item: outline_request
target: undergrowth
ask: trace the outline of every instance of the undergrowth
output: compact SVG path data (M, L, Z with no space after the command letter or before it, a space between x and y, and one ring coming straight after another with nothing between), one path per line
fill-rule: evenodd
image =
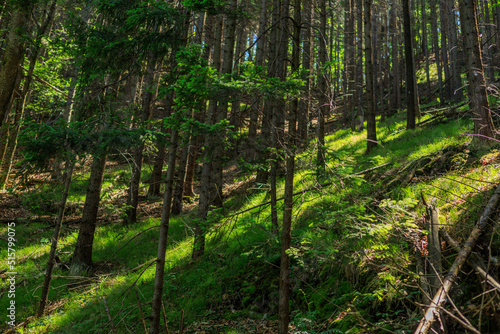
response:
M481 209L500 177L498 150L482 151L471 143L471 137L464 135L473 125L466 118L404 131L405 121L402 113L378 124L379 147L365 155L366 133L337 130L326 137L327 157L326 173L319 176L313 173L315 150L306 150L297 157L296 190L313 189L296 197L292 238L292 298L290 303L294 328L309 333L348 333L375 332L409 333L421 316L422 293L418 288L417 260L423 253L421 240L426 233L424 229L425 209L422 198L436 203L440 210L440 222L459 240L464 240L481 213ZM279 240L272 231L269 205L257 206L270 200L266 187L257 186L227 200L224 210L211 213L212 227L208 236L206 253L200 261L191 261L192 239L196 208L171 219L163 300L170 330L179 328L183 317L184 326L208 321L231 321L240 319L276 319L279 266ZM159 217L151 216L134 225L123 226L118 219L99 226L95 235L94 254L95 268L91 277L68 277L64 269L56 269L49 297L49 314L41 319L30 319L20 333L95 333L110 332L112 323L120 333L142 331L138 300L145 315L149 315L152 295ZM17 223L17 269L16 314L18 323L35 315L53 230L49 224L27 222ZM112 216L121 208L116 200L125 189L128 172L127 165L116 165L105 177L102 211ZM19 194L24 206L34 214L54 214L60 190L42 183L38 190ZM483 292L477 280L468 275L456 293L456 304L478 306L471 299ZM78 230L76 224L65 224L60 242L59 256L63 262L68 261L75 244ZM87 178L83 169L71 190L70 203L74 203L74 213L78 214L83 204ZM481 320L470 306L473 321L483 323L483 328L495 328L491 313L496 309L485 307ZM0 308L7 308L6 278L2 276ZM491 249L499 250L500 242L497 234L490 242ZM252 332L244 327L237 330L228 326L227 333ZM278 197L283 194L284 181L280 180ZM0 232L6 236L6 225L1 225ZM453 254L449 253L445 261L453 261ZM490 300L498 302L498 297L487 295ZM213 332L224 332L218 326ZM377 167L366 173L357 172ZM6 257L6 250L2 248L1 255ZM282 201L277 209L282 212Z

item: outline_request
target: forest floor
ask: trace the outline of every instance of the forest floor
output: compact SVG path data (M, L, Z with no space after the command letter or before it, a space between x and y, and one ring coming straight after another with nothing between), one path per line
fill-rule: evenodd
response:
M466 239L493 190L500 181L500 152L496 146L479 147L471 141L472 122L464 116L435 117L438 112L427 108L416 130L406 131L403 111L378 124L379 146L369 154L365 153L365 133L335 127L339 122L331 121L326 143L326 173L315 173L315 146L297 155L296 191L304 190L295 200L291 251L292 271L291 329L293 333L410 333L420 319L425 304L420 285L419 261L424 257L426 208L421 199L435 203L439 210L441 225L460 243ZM95 269L86 277L69 277L63 264L69 261L76 241L89 173L88 162L79 166L71 191L59 248L60 265L54 272L48 314L40 319L33 318L37 308L61 186L47 174L25 177L23 184L16 180L0 198L0 238L4 241L9 221L15 220L16 244L16 322L20 333L105 333L140 333L150 311L159 221L161 214L161 198L146 198L147 183L143 184L138 223L124 226L121 222L130 167L112 156L105 175L94 247ZM268 185L255 183L253 173L233 160L226 168L224 209L211 214L206 253L201 260L191 261L192 236L196 212L196 199L188 199L183 214L171 218L164 292L165 315L169 333L178 333L181 326L184 333L275 333L279 266L279 238L274 235L270 220L269 196ZM450 295L458 309L450 312L467 318L484 333L500 333L500 297L466 268ZM494 278L500 274L500 238L498 229L481 240L477 250ZM0 309L6 309L8 287L6 268L0 267ZM443 264L446 270L455 257L455 252L443 244ZM450 333L466 333L452 317L444 318ZM151 166L146 164L143 180L150 178ZM284 179L279 179L279 196L283 195ZM459 110L464 107L450 106L444 110ZM6 259L6 249L1 248L0 255ZM0 329L8 330L2 318ZM282 212L282 201L277 209Z

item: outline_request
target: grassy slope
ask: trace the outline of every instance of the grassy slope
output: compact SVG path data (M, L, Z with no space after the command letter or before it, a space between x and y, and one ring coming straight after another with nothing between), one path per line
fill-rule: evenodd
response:
M401 114L379 125L378 132L381 145L369 155L365 155L365 134L339 130L327 136L328 173L317 179L312 171L314 152L306 151L299 155L295 186L298 190L331 181L333 185L297 196L292 243L292 318L296 327L312 332L360 333L362 326L380 332L382 327L401 332L412 328L420 315L414 303L419 302L421 293L415 287L415 251L408 241L420 232L424 208L418 201L423 193L427 199L436 198L443 221L456 238L466 238L495 182L499 180L497 151L478 151L469 144L471 138L462 134L472 128L468 120L459 120L403 132L405 123ZM211 326L222 325L221 320L275 318L278 284L279 242L271 232L269 207L265 206L233 216L237 212L270 200L266 190L251 189L227 200L225 212L213 216L213 229L208 239L207 252L203 259L194 263L190 261L195 210L171 219L164 298L169 327L177 329L183 309L186 324L213 319ZM150 216L141 223L125 227L118 223L101 226L97 231L94 248L94 259L97 264L97 276L87 279L67 277L64 271L56 269L50 297L51 315L30 322L23 333L88 333L109 332L111 328L103 301L105 297L118 332L141 332L141 326L137 302L137 294L143 303L151 300L155 268L147 266L155 259L159 217ZM40 293L52 229L42 223L18 223L17 255L18 259L17 316L20 321L34 314ZM78 227L69 225L64 228L60 246L62 261L68 260L76 240ZM461 288L456 301L461 305L481 291L477 280L468 277L470 284ZM127 173L118 169L107 178L110 195L121 188L113 183L117 173ZM85 181L73 188L72 201L82 200ZM388 165L363 176L346 177L356 172L384 164ZM492 326L487 310L481 317L486 326ZM8 300L2 291L0 309L6 309ZM232 332L245 332L232 322ZM143 312L149 315L149 305L143 305ZM413 173L415 177L407 182L407 173ZM5 236L6 226L1 225L0 233ZM497 235L492 245L500 245ZM1 257L5 257L6 251L2 246ZM127 244L129 239L146 230ZM418 159L421 164L408 164ZM135 281L136 288L129 289Z

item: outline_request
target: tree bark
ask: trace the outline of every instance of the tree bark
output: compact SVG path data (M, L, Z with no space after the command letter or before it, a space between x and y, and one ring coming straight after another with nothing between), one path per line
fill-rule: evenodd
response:
M391 41L392 49L392 66L393 86L392 103L392 107L396 110L400 108L401 104L401 90L400 86L401 82L400 78L399 59L399 51L398 53L399 46L399 42L398 38L399 34L398 23L398 19L397 0L392 0L391 8L392 42Z
M205 235L208 222L207 217L210 207L216 195L216 192L213 186L212 171L213 163L214 135L206 135L204 146L205 149L204 154L200 186L200 193L197 220L195 226L192 258L195 259L203 255L205 247ZM221 48L223 24L223 16L216 17L215 39L213 55L213 66L216 70L220 70L221 60ZM215 124L217 109L217 101L210 99L206 119L206 124L211 125Z
M356 115L354 117L354 130L361 131L364 129L365 116L364 99L364 93L363 89L364 85L363 62L363 23L364 25L363 16L363 0L357 0L356 8L357 18L357 30L356 53L356 75L355 92L357 107Z
M18 136L25 113L26 104L29 99L30 88L37 60L41 47L41 40L51 23L56 10L56 1L53 1L50 6L41 26L36 35L35 40L35 44L30 56L30 61L28 69L28 72L23 84L23 88L20 96L17 100L16 114L15 114L13 126L9 132L9 138L7 148L1 161L0 176L0 189L4 189L10 173L14 156L17 146Z
M37 313L37 317L42 317L45 311L45 307L48 300L48 297L52 275L52 273L54 266L57 248L65 210L71 184L72 176L74 168L74 162L67 161L66 166L68 166L65 176L64 189L60 200L59 207L59 211L54 231L51 242L51 247L48 260L47 265L39 306Z
M308 139L308 127L311 108L311 103L312 75L314 56L314 36L312 27L314 18L313 0L305 0L303 5L304 9L303 14L306 25L304 27L302 66L306 76L305 81L304 93L299 101L298 118L297 131L302 145L305 146Z
M171 213L175 215L181 213L183 208L184 182L185 184L186 171L189 153L189 150L191 138L191 132L188 128L185 133L185 138L183 138L183 144L180 158L179 163L176 183L173 195Z
M70 272L68 273L72 276L80 276L85 273L93 266L92 257L92 253L94 234L96 227L96 222L100 200L100 196L106 161L106 154L102 153L94 157L91 167L89 182L87 189L80 228L74 252L71 261Z
M152 318L149 334L158 334L160 330L160 324L162 305L162 300L164 280L165 262L165 255L166 251L170 217L175 170L176 158L178 143L178 130L173 128L172 133L171 144L169 150L169 156L168 169L166 181L166 188L163 203L162 214L160 226L156 265L153 296L152 301Z
M15 88L15 84L20 70L20 65L22 65L24 53L24 38L22 37L28 20L30 11L26 8L19 7L15 11L11 18L8 37L0 71L0 126L4 124L6 117L10 109L10 101Z
M448 35L449 29L449 17L446 13L447 1L440 1L440 24L441 22L440 30L441 34L442 66L444 70L445 75L444 90L446 100L448 101L452 99L451 82L451 77L448 51L449 39Z
M427 27L426 0L421 0L421 7L422 29L422 54L425 60L426 87L428 97L431 93L430 68L429 63L428 42Z
M403 0L404 33L405 43L406 80L407 114L407 129L415 129L416 123L416 117L420 115L418 97L418 88L416 84L415 63L414 59L413 46L412 47L413 42L412 33L409 0Z
M462 25L464 41L464 50L466 62L468 85L469 83L469 108L472 113L474 124L474 133L478 136L474 139L481 144L487 144L490 138L494 137L494 126L492 120L488 101L482 61L477 22L477 4L476 0L459 0L460 10L460 20Z
M450 59L451 92L453 100L460 100L463 98L462 89L460 69L458 56L458 52L459 48L458 41L456 21L455 12L455 1L446 4L447 13L444 13L449 17L448 20L449 24L448 25L449 30L448 33L448 43Z
M139 192L140 182L143 160L143 155L145 144L141 143L136 148L133 153L132 166L132 172L128 194L127 203L126 216L123 223L130 224L137 222L137 210L139 199ZM151 105L153 100L154 84L154 78L156 66L157 63L152 54L149 54L147 62L147 70L144 79L144 89L142 101L141 123L144 123L151 119L152 110Z
M435 15L431 15L431 27L433 43L433 50L435 55L435 59L437 70L439 97L440 104L444 103L445 97L443 88L442 67L441 56L440 58L441 51L439 47L439 41L437 19L437 15L434 14L437 13L437 3L431 0L430 5L430 11Z
M373 46L372 31L372 0L365 0L364 5L364 14L365 46L365 61L366 83L367 107L367 153L377 146L376 126L375 109L374 84L373 61L373 57L372 50Z
M293 199L295 160L295 140L297 133L296 123L299 104L297 98L291 103L288 120L288 132L286 149L286 166L284 206L281 240L280 269L279 294L279 334L287 334L290 320L289 304L290 296L290 259L288 252L291 246L291 229L292 221ZM298 71L300 64L300 33L301 15L300 0L294 0L294 21L293 38L292 61L292 72ZM323 13L320 13L321 17L323 17Z
M354 100L356 79L355 45L354 40L355 33L354 24L354 13L355 9L354 4L354 0L344 0L345 7L344 12L345 27L344 32L344 57L346 77L345 115L344 117L346 121L350 119L351 121L351 127L353 131L355 127ZM320 29L321 31L319 45L323 45L321 39L326 38L326 31ZM321 0L319 6L322 7L323 3ZM318 55L321 56L321 50ZM320 25L321 23L321 17L320 18ZM321 15L321 9L319 14Z

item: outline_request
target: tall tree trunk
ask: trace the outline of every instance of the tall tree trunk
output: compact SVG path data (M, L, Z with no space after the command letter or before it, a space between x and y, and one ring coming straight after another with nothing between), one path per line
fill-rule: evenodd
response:
M328 112L330 103L329 98L329 90L327 78L328 76L328 70L326 69L327 57L326 31L327 23L326 0L320 0L319 4L320 10L320 17L319 28L320 32L319 37L319 66L324 69L318 72L319 76L318 81L319 94L318 121L317 143L318 147L317 156L317 170L318 174L323 173L325 168L325 118ZM353 87L353 80L349 80L349 87ZM350 78L354 80L354 76Z
M205 236L207 225L207 216L211 205L216 195L216 191L213 187L212 170L213 153L215 139L213 135L206 135L205 138L204 149L205 147L200 186L200 193L197 219L195 227L193 249L192 257L195 259L203 255L205 247ZM222 40L223 20L223 16L217 16L216 21L214 50L213 53L213 66L216 70L220 70L221 60L221 44ZM217 110L217 101L210 99L205 123L212 126L215 122Z
M488 100L482 62L477 21L477 0L459 0L460 14L460 19L463 31L464 45L464 51L466 60L467 76L469 87L469 106L473 116L474 124L474 131L477 136L476 141L481 144L487 144L490 138L494 137L494 127L492 121Z
M52 236L52 242L50 248L49 259L47 262L47 269L45 272L45 277L42 288L42 294L40 298L40 302L37 313L37 317L41 317L45 311L45 306L49 297L50 283L52 279L52 269L53 271L56 256L57 246L64 216L64 212L66 209L66 204L68 200L69 190L71 186L71 179L73 175L73 170L75 166L74 162L68 160L66 163L67 169L65 175L64 188L59 205L59 212L54 230L54 234Z
M448 49L449 39L448 35L449 27L449 18L446 14L447 1L440 1L440 13L441 25L440 29L441 35L442 64L444 69L445 77L444 89L446 101L452 100L451 81L451 75L450 71Z
M279 312L278 333L283 334L287 334L290 320L289 304L290 296L290 259L288 252L291 246L291 231L293 203L293 187L295 163L295 141L297 133L296 126L298 108L299 104L297 98L291 103L288 121L288 129L287 144L285 148L286 154L286 166L285 189L283 219L281 235L280 272L279 291ZM300 64L300 35L301 13L300 0L294 0L294 21L293 38L292 61L292 72L298 71ZM323 17L323 13L320 13L321 17ZM326 30L326 21L324 27Z
M184 188L184 196L194 197L195 195L193 187L198 157L204 140L204 136L200 134L191 140L192 147L190 147L189 152L188 163L186 173L186 178ZM204 42L203 58L210 64L211 54L214 44L214 36L213 25L214 17L205 13L204 15L203 30L203 36L198 36L200 39L200 45L202 40ZM206 101L202 100L195 112L195 120L199 122L204 122L206 115Z
M379 60L378 62L379 54L379 46L378 44L380 24L379 25L378 15L379 9L377 3L372 3L372 49L373 67L374 89L373 96L374 94L374 108L376 114L379 109L379 95L377 89L379 86L378 82L380 73L379 68Z
M449 17L449 30L448 34L449 40L448 47L449 47L451 79L451 84L452 98L455 100L460 100L463 98L462 89L460 69L458 55L459 46L458 43L457 29L455 13L455 1L451 2L453 3L447 5L448 10L447 14Z
M143 155L145 144L141 143L136 148L133 153L132 166L132 172L129 189L128 191L126 215L124 219L124 223L129 224L135 223L137 220L137 210L139 199L139 192L140 182L143 160ZM156 66L156 61L151 53L148 58L147 69L144 79L144 89L142 102L141 121L142 124L150 120L151 116L154 87L154 77Z
M161 190L163 171L164 162L166 154L167 140L167 135L162 134L160 138L158 138L156 143L157 151L149 184L148 192L148 196L157 197L161 195ZM169 92L165 99L165 108L162 113L164 117L168 117L172 114L172 110L174 105L174 92ZM168 130L162 126L162 132L168 132Z
M60 200L57 220L55 226L51 242L51 247L47 264L47 268L45 273L44 284L43 282L41 297L37 313L37 317L43 316L48 298L52 276L52 272L54 267L57 248L65 210L71 184L72 176L74 168L74 163L68 160L66 163L67 169L64 184L64 189Z
M422 34L422 54L424 58L425 62L426 85L426 92L427 96L431 96L431 86L430 77L429 58L428 48L427 27L427 21L426 4L426 0L421 0Z
M489 82L494 82L494 71L492 66L491 47L490 22L490 18L488 4L486 0L480 0L480 4L481 10L478 10L478 22L480 26L481 35L480 39L483 51L483 60L484 72L486 73L486 77Z
M435 55L435 59L437 70L439 97L440 103L444 103L445 99L442 74L443 72L441 58L441 51L439 47L438 25L437 22L437 3L431 0L430 5L430 10L433 15L431 15L431 27L433 43L433 50Z
M264 33L266 29L267 15L267 0L260 0L260 13L259 20L258 37L256 49L255 66L264 66L264 61L265 43L266 39ZM254 151L249 155L253 158L255 158L257 141L257 135L259 114L262 112L263 102L257 97L252 104L250 118L248 138L251 147L249 148Z
M189 154L189 150L191 138L191 130L189 129L184 133L183 144L181 154L178 166L178 170L176 183L173 195L171 213L175 215L181 213L183 208L183 203L184 187L186 172L187 165Z
M10 102L14 89L16 89L15 84L18 76L19 66L22 65L24 52L24 40L23 36L30 13L30 11L26 8L19 7L15 11L11 18L8 37L0 71L0 127L5 122L6 116L9 112Z
M160 226L157 254L153 296L152 301L152 307L151 311L152 317L151 325L149 331L150 334L158 334L160 330L160 324L162 305L165 265L165 256L167 244L167 240L169 227L170 211L172 200L173 187L175 171L177 149L178 145L178 130L173 128L171 142L169 150L169 158L166 182L166 188L164 196L161 221Z
M364 10L365 16L364 20L365 40L365 63L366 81L367 109L367 152L369 152L377 146L375 110L374 85L373 60L372 48L373 50L372 27L372 0L365 0L364 5Z
M256 177L256 183L260 183L263 184L267 182L269 177L268 161L270 153L268 148L273 147L273 115L273 110L275 102L267 98L264 102L264 106L262 114L262 120L261 133L258 139L257 146L257 162L263 166L257 170ZM272 27L269 34L268 52L266 53L268 62L267 73L269 77L276 77L277 48L277 40L279 13L279 2L276 8L277 4L275 0L274 5L272 19ZM274 217L271 221L275 222Z
M311 103L312 75L314 56L314 36L312 27L314 18L313 0L305 0L303 5L304 9L303 13L304 20L307 24L303 29L304 33L303 42L302 68L306 74L305 81L304 93L300 99L298 111L298 122L297 126L298 136L301 142L301 145L305 146L308 139L308 127L311 108Z
M345 109L345 120L351 120L351 127L354 131L355 127L354 101L356 78L355 46L354 39L355 34L354 23L354 16L355 9L354 4L354 0L346 0L345 2L344 18L345 22L344 37L344 57L346 76L346 86ZM327 38L326 31L320 29L322 32L319 37L321 46L322 41L320 40ZM323 0L319 2L320 9L323 5ZM318 53L321 57L321 52ZM319 76L324 75L320 73ZM320 10L320 16L321 14L321 8ZM321 16L320 21L321 23Z
M22 92L17 102L16 114L15 115L13 127L10 131L7 149L1 162L0 177L0 189L4 188L7 182L11 169L12 163L17 146L19 131L24 117L26 104L29 97L30 88L37 59L41 48L42 38L50 25L54 16L56 8L56 1L53 1L43 22L39 29L35 38L35 45L30 56L30 61L27 75L25 80L24 80Z
M195 197L194 188L194 182L196 170L197 163L197 159L199 155L203 141L203 135L198 135L190 139L190 143L188 159L186 170L186 174L185 178L183 195L189 197ZM196 111L194 116L195 120L199 122L203 122L205 115L205 104Z
M106 161L106 153L101 153L93 157L91 168L89 182L87 189L80 228L74 252L71 260L71 264L69 274L72 276L80 276L88 271L93 266L92 257L92 252L96 222L105 167Z
M405 51L406 73L407 120L407 129L414 129L416 125L416 117L419 116L418 88L416 84L415 64L412 44L413 40L412 35L409 0L403 0L404 33L405 41Z
M401 82L400 76L399 55L399 34L398 19L397 0L392 0L391 8L392 34L392 57L393 65L392 63L393 86L393 108L397 110L401 107L401 90L400 86Z
M220 133L215 136L214 141L213 169L212 174L215 191L215 196L211 204L217 207L222 207L223 203L223 171L224 165L223 163L225 151L224 143L226 137L226 133ZM221 74L231 74L233 69L234 51L236 36L235 32L236 28L236 19L234 15L227 15L225 20L226 24L224 28L225 41L223 51L223 60ZM228 115L228 109L229 105L227 101L220 101L215 118L216 123L220 123L226 119ZM230 0L230 9L231 13L236 13L237 9L237 0Z
M357 2L356 6L357 26L356 57L356 82L355 93L357 106L357 110L356 115L354 120L354 129L361 132L364 128L365 115L364 106L364 89L363 91L364 84L363 61L363 38L363 0L356 0Z

